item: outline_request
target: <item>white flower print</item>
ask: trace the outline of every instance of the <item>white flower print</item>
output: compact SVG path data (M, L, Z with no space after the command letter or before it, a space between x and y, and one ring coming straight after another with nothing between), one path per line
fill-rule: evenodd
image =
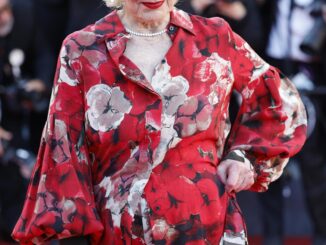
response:
M250 59L254 66L254 69L250 80L253 81L257 79L258 78L270 68L269 64L268 64L251 48L248 43L245 42L242 47L240 47L241 50L245 50L246 54L246 57Z
M154 222L152 229L152 233L157 237L162 239L166 238L170 239L178 233L178 231L169 225L165 219L155 219Z
M52 117L47 124L46 129L45 135L45 139L51 146L53 148L51 156L53 160L57 163L62 163L69 160L71 158L71 154L70 154L68 137L67 126L63 120L55 119L52 122Z
M91 49L90 46L93 45L96 40L96 35L86 32L82 32L76 39L71 39L67 41L66 45L63 46L60 53L60 61L61 65L59 69L59 77L58 82L61 83L61 82L69 84L71 86L75 86L79 83L77 77L78 71L74 72L71 67L75 64L75 65L79 63L79 59L81 56L85 57L92 66L97 69L102 62L106 61L107 58L105 54L99 50Z
M94 68L98 68L100 65L101 64L107 60L107 56L103 53L97 50L85 50L83 53L83 57L85 57L88 61Z
M157 148L155 149L154 154L154 159L153 166L156 166L162 162L164 158L168 148L172 148L176 146L181 140L178 135L177 131L174 129L175 117L175 116L168 115L163 113L162 115L161 122L162 126L161 133L161 137L160 142Z
M199 81L204 82L208 81L209 79L212 75L214 72L216 76L216 80L219 81L225 77L227 75L231 78L233 78L230 61L228 61L222 58L215 52L213 52L210 57L208 57L203 61L197 64L194 71L194 77L198 79Z
M244 230L240 232L236 233L233 234L229 232L224 232L223 236L220 241L219 245L228 244L243 245L247 244L247 238Z
M117 87L112 88L107 85L103 84L99 84L94 86L87 92L86 96L87 104L89 108L86 112L86 116L88 120L90 125L94 130L104 132L114 129L118 128L124 117L125 113L129 113L132 107L131 102L126 98L124 93Z
M78 82L77 78L76 80L76 75L70 67L71 64L69 60L68 61L68 56L67 47L65 46L61 49L60 56L60 61L61 65L59 69L59 75L58 82L61 83L61 82L66 83L71 86L76 86Z
M178 108L182 105L187 98L186 94L189 89L189 84L187 80L182 76L178 76L172 77L170 73L170 67L167 63L163 63L157 67L154 75L152 79L152 86L155 90L157 92L162 96L164 113L168 115L173 115L177 112Z
M185 12L181 10L174 8L173 12L172 13L174 14L174 18L177 18L179 24L180 23L181 25L188 26L188 28L193 28L193 24L191 19L190 18L189 14L188 14Z
M202 63L206 64L201 66L205 67L205 69L210 71L210 73L215 73L216 78L216 82L210 86L210 93L208 96L209 103L212 105L215 105L220 102L220 98L227 94L231 91L232 84L234 80L234 76L231 67L231 63L228 61L222 58L216 53L215 52L213 54L204 61ZM209 77L206 79L204 75L203 74L200 81L205 82ZM201 74L197 74L198 77ZM206 71L205 75L208 72Z
M37 196L34 212L36 214L43 214L47 212L53 212L57 213L58 217L61 217L63 223L70 223L69 219L70 219L72 214L75 213L76 209L76 205L74 201L72 200L63 198L60 202L57 198L51 191L47 190L46 185L46 175L42 175L40 179L40 184L38 189L39 193Z
M69 59L73 60L80 57L85 49L95 43L96 39L96 35L93 33L86 32L81 30L80 35L67 41L66 45Z
M284 78L285 79L281 79L280 94L283 104L282 103L283 111L287 114L287 118L285 122L285 126L284 135L288 136L292 138L295 131L297 127L299 127L303 125L307 125L307 119L305 116L305 108L303 104L298 100L299 96L297 92L293 92L297 90L294 86L288 79ZM293 116L295 112L299 112L297 117L293 117Z
M182 76L178 76L172 77L170 73L170 66L165 62L156 67L154 75L152 79L152 86L156 92L160 94L162 98L163 107L163 111L161 119L161 139L159 145L154 153L154 161L153 165L155 166L162 162L166 153L168 148L175 147L181 140L178 136L177 131L173 128L175 121L175 116L179 108L188 98L186 94L189 89L189 82Z
M176 125L177 128L182 137L186 137L194 134L198 131L203 131L207 129L210 125L212 120L212 116L211 116L213 109L212 105L208 102L206 97L202 96L198 97L191 97L179 108L177 116Z
M73 60L77 59L82 56L85 57L94 68L98 68L98 67L102 62L106 61L107 58L104 52L99 49L95 49L91 47L96 41L96 35L93 33L85 32L81 32L76 38L72 39L71 39L66 43L68 59Z
M137 146L131 153L130 157L121 170L112 176L106 177L95 188L95 193L98 195L102 195L101 193L104 189L104 196L106 200L105 208L111 211L113 223L114 227L120 227L121 221L121 215L122 211L127 211L132 217L138 211L144 189L148 181L149 175L150 177L152 167L149 162L143 162L141 165L135 156L139 154L139 149Z

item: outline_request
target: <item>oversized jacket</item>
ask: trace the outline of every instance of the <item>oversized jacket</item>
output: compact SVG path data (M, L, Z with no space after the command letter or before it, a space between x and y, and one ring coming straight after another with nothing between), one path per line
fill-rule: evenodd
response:
M206 19L173 9L167 31L173 44L156 68L151 81L147 80L139 68L123 54L128 40L132 37L125 30L115 10L96 23L70 35L64 41L59 58L47 123L44 130L37 161L27 195L25 206L12 236L24 244L39 243L54 238L64 238L74 236L90 236L92 244L221 244L225 241L240 244L246 244L245 225L234 194L225 192L224 187L215 170L225 156L236 159L250 167L255 174L255 182L250 190L265 191L269 183L279 177L289 157L299 151L305 141L306 121L304 108L295 87L274 68L265 63L248 45L245 41L232 31L224 20L218 18ZM236 121L231 126L228 111L232 91L237 91L243 98Z

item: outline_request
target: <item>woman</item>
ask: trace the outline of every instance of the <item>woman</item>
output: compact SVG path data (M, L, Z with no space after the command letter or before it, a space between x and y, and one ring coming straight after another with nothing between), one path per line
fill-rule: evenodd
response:
M92 244L221 244L227 242L244 245L247 241L244 222L235 198L235 193L247 189L258 191L266 190L269 183L279 177L288 158L301 149L305 138L306 120L303 106L295 89L288 80L280 77L278 71L261 60L240 37L233 33L226 23L220 18L208 19L190 15L174 8L174 0L151 1L135 0L126 0L120 10L114 11L97 23L67 37L63 44L58 65L48 119L43 135L38 159L28 193L24 209L13 233L14 238L22 243L41 243L52 238L60 239L76 236L88 236ZM230 126L228 111L230 94L234 89L241 93L243 100L239 114L229 136Z

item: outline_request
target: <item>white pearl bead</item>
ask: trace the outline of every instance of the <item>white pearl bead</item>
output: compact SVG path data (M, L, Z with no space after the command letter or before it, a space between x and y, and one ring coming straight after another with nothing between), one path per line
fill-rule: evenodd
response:
M136 32L127 28L126 29L126 30L129 34L137 36L146 37L152 37L161 35L165 33L166 31L167 33L167 29L165 29L161 31L153 33L144 33Z

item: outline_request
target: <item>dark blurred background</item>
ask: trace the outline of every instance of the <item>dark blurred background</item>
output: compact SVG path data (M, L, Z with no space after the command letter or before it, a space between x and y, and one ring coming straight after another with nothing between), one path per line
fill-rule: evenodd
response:
M290 245L326 245L326 116L325 112L326 84L326 0L180 0L176 6L190 13L210 17L220 16L227 20L235 32L239 34L267 61L278 68L294 82L300 92L308 113L308 140L301 153L290 161L282 177L271 185L269 191L265 193L242 192L237 195L247 222L250 244L279 245L283 244ZM58 53L62 42L66 35L96 21L110 12L101 0L0 0L0 220L0 244L16 244L9 236L20 213L24 199L29 177L35 160L43 126L45 122ZM230 108L231 116L236 116L238 106L236 94Z

